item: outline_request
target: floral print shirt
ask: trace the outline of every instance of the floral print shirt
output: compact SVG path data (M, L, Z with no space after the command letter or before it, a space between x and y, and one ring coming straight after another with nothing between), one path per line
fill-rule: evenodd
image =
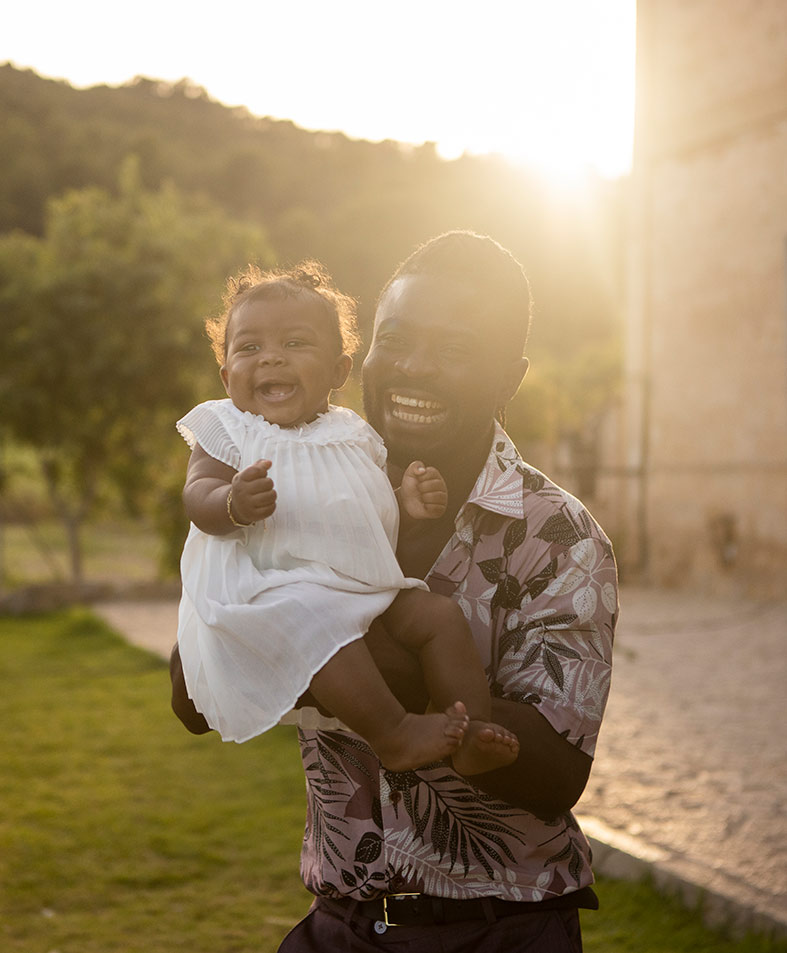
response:
M502 428L497 427L490 454L467 502L457 515L454 533L426 579L432 589L453 596L467 617L487 671L492 695L534 706L567 741L592 756L610 685L613 634L618 610L616 569L610 542L580 502L523 461ZM537 901L576 890L592 882L589 845L570 812L545 822L482 791L442 762L404 773L385 770L363 739L348 731L298 730L307 786L307 819L301 862L303 882L313 894L370 899L386 893L415 892L454 898L496 896L509 900Z

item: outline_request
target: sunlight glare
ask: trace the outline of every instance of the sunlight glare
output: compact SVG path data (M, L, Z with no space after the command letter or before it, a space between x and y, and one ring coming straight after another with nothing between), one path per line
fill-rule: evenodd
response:
M81 27L107 24L106 5L95 0L74 0L66 6L52 4L44 33L38 27L37 3L18 4L5 20L0 40L0 62L7 60L49 76L65 78L77 86L125 83L138 74L173 82L187 77L227 106L243 105L256 115L290 120L307 129L344 132L354 138L436 144L440 156L497 153L565 180L592 168L606 176L625 174L630 164L634 104L635 0L486 0L483 6L464 0L423 4L422 0L398 0L396 6L359 0L303 0L302 4L261 5L255 0L226 0L220 17L200 18L182 0L162 5L156 0L138 0L116 43L95 42L95 32Z

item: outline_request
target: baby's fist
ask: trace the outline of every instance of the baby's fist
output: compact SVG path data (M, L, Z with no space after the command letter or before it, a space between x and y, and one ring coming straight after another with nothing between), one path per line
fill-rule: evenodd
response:
M442 516L446 509L448 496L445 482L438 470L419 461L413 461L404 472L400 492L401 503L408 515L415 519L436 519Z

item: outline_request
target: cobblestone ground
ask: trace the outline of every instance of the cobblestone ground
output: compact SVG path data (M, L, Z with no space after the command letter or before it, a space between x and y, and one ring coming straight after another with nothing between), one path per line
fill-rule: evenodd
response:
M787 923L787 744L785 740L785 704L787 677L787 603L765 604L712 600L653 590L624 590L615 654L612 689L589 784L576 813L598 818L609 828L632 836L641 847L655 846L688 877L759 912Z
M621 620L616 642L612 689L589 784L575 812L582 818L601 821L600 830L621 836L632 856L662 858L682 879L730 899L731 903L787 925L787 744L785 740L785 686L787 682L787 603L767 604L695 597L685 593L623 588ZM178 607L172 602L153 603L110 603L97 607L110 623L134 642L166 656L175 640Z

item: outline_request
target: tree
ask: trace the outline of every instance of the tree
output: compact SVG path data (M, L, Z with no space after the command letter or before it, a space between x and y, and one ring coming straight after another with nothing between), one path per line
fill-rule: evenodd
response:
M602 430L605 420L618 404L622 390L623 377L622 356L619 339L610 334L606 339L575 344L573 350L555 357L551 351L539 352L530 373L507 411L507 430L520 448L528 448L527 459L551 473L556 469L555 454L561 449L566 456L572 482L571 490L584 499L594 499L597 489L597 481L603 462ZM538 449L547 454L547 460L538 459ZM535 455L529 450L535 446Z
M190 407L211 361L201 319L218 305L224 277L251 259L269 264L272 256L261 230L233 222L211 205L184 197L170 186L153 193L141 188L136 162L132 158L123 164L117 196L96 187L72 192L49 203L44 235L40 240L17 232L0 239L0 304L5 328L0 370L0 401L5 425L14 439L36 449L52 503L67 530L73 583L82 583L80 530L103 484L110 483L132 504L155 472L155 462L172 439L173 421Z

